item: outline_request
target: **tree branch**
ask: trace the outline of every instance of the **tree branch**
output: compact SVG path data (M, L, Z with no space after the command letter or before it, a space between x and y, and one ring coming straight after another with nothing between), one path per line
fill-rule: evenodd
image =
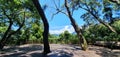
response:
M57 7L57 5L56 5L55 1L53 0L54 3L55 4L55 8L57 12L56 13L53 13L52 18L51 19L53 19L55 15L57 15L58 13L62 13L68 16L68 14L64 12L61 9L59 9L59 7ZM60 6L60 5L59 6Z
M67 16L69 15L67 13L62 11L63 10L58 9L56 10L57 12L53 14L51 19L53 19L53 17L59 13L62 13L66 15Z
M4 15L8 18L10 22L9 26L3 36L2 40L0 42L4 40L4 38L6 38L7 37L9 32L11 29L13 23L11 18L7 15L5 10L3 8L2 10Z
M89 8L87 4L85 4L87 8L88 9L86 9L81 6L80 8L81 8L87 11L97 20L102 24L109 28L111 31L117 33L115 29L110 26L110 25L103 21L102 20L101 18L100 18L96 15L97 13L93 8L92 6L91 9ZM91 10L92 10L92 11L91 12ZM93 10L94 10L94 11L93 12ZM93 13L94 12L96 13Z

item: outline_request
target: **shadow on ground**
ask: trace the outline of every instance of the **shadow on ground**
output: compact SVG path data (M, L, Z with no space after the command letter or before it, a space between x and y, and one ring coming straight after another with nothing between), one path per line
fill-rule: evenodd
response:
M73 57L73 54L71 53L69 53L63 50L58 50L60 51L56 50L58 51L54 50L53 49L51 53L50 53L46 56L45 56L42 54L43 48L43 46L39 45L34 45L28 44L30 45L25 45L19 46L9 47L5 48L1 51L0 52L0 57L69 57Z
M95 48L93 47L88 49L96 51L96 54L100 55L102 57L120 57L120 50L118 49L114 49L112 50L108 48L101 47Z

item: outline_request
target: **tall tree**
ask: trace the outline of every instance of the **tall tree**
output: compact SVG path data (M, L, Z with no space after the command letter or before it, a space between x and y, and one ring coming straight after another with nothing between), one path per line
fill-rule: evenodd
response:
M72 24L72 25L74 28L77 34L80 41L81 48L84 50L88 49L87 48L87 42L83 35L82 36L82 32L81 27L80 29L76 22L74 18L73 18L70 10L68 6L68 2L69 1L65 0L65 4L64 4L67 11L68 16Z
M57 7L57 6L54 0L53 1L55 5L56 9L57 12L54 14L53 15L53 16L57 14L59 13L63 13L64 14L68 17L71 22L71 24L73 27L75 31L76 32L79 39L80 47L81 45L82 50L87 50L87 42L82 33L82 30L78 25L72 15L73 11L71 11L70 5L70 1L72 0L64 0L64 8L62 4L62 8ZM60 7L60 4L59 5Z
M44 46L44 53L45 55L50 52L50 49L48 39L49 29L49 25L47 19L41 6L39 3L39 0L32 0L33 2L33 3L37 9L39 13L40 17L41 16L44 26L43 38Z

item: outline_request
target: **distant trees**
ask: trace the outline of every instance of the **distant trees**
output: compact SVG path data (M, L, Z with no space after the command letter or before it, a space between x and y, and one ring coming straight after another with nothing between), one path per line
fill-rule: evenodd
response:
M109 29L102 24L93 24L89 25L89 26L85 28L84 33L83 33L87 40L89 44L94 44L96 40L97 41L120 41L120 36L115 33L110 31L111 30L107 30ZM119 19L118 21L114 21L111 25L112 26L117 30L115 31L119 31L120 29L119 30L120 27L117 25L120 25L119 21L120 23ZM93 30L94 29L96 30Z
M42 26L42 23L37 23L37 20L33 22L31 22L31 24L29 24L30 26L29 27L26 27L26 25L24 25L23 29L20 31L21 32L15 35L15 37L12 39L15 40L14 42L18 45L20 45L20 44L26 44L26 43L42 43L43 41L42 40L43 37L42 37L42 33L43 33L43 26ZM13 42L12 40L11 42ZM17 37L16 37L17 36ZM17 39L16 38L17 38Z
M64 31L64 33L62 33L58 36L60 37L59 40L63 43L67 43L65 44L69 43L69 41L72 36L68 31Z
M72 34L67 31L65 31L59 35L58 41L59 43L68 44L79 44L79 42L78 38L76 34Z

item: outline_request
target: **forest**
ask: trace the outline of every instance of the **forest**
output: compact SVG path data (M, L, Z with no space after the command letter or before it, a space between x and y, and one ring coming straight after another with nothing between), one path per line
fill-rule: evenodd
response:
M120 55L120 0L50 0L52 4L50 5L49 5L46 3L44 3L44 5L40 2L43 0L0 0L0 57L22 57L23 55L26 57L47 57L45 56L52 57L98 57L119 57ZM50 14L45 12L50 8L52 8L54 12L51 12L52 15L50 19L53 20L57 15L61 14L67 17L70 21L70 25L73 27L74 31L72 33L67 30L59 34L51 34L50 31L50 24L49 18L46 17ZM102 52L100 53L94 53L93 56L91 55L92 51L97 52L97 48L99 48L99 52ZM80 26L77 21L80 21L83 20L84 24ZM29 54L31 55L27 56L29 52L33 52L34 51L40 52L35 54L31 53ZM74 12L80 14L79 17L73 17L75 16ZM23 48L22 46L23 45L31 45ZM8 53L14 53L11 55L12 54L6 55ZM61 20L65 18L63 17L59 18L61 19ZM75 51L70 49L72 48L76 50ZM69 53L70 51L74 51L73 52ZM51 53L55 53L56 54L52 54L51 56ZM62 47L60 50L60 52L59 49L61 47ZM58 52L59 53L56 53L54 52ZM63 52L61 52L62 49ZM48 0L44 0L46 1Z

